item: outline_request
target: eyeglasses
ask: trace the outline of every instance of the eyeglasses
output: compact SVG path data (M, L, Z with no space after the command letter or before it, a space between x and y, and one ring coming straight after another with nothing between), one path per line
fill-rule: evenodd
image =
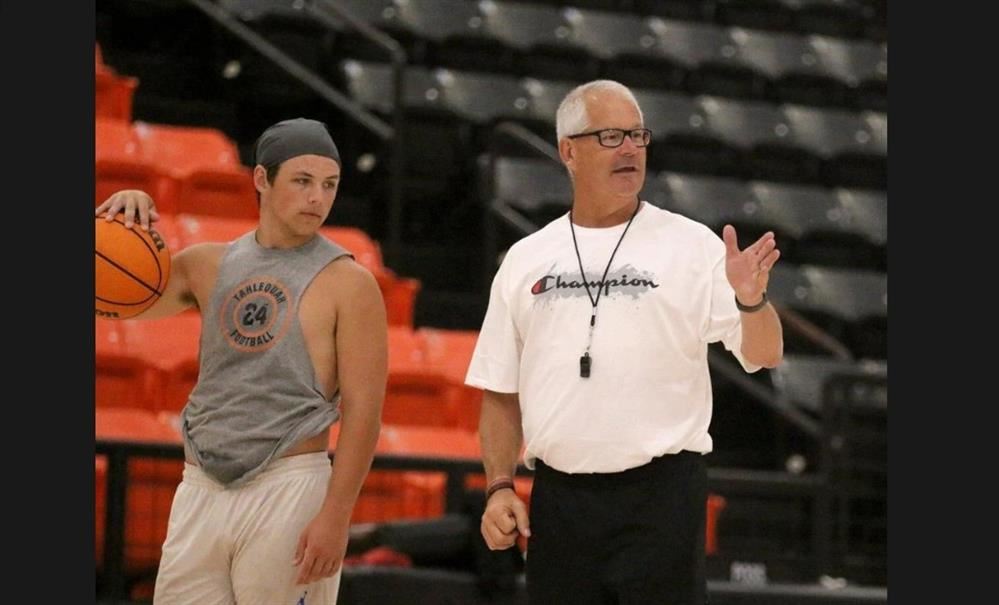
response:
M599 130L570 135L566 138L574 139L586 136L596 136L601 146L608 148L616 148L622 145L626 134L636 147L645 147L651 142L652 131L645 128L641 128L628 130L613 128Z

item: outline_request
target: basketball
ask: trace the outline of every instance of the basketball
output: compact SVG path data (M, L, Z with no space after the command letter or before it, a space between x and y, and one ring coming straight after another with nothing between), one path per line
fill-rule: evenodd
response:
M95 223L95 311L97 316L110 319L124 319L136 316L154 304L164 292L170 274L171 258L163 237L152 228L147 232L137 226L132 229L125 228L123 215L118 215L111 223L103 217L97 217Z

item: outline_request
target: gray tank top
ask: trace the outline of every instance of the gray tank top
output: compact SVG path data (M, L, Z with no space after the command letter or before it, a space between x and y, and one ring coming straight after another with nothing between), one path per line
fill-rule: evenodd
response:
M301 247L290 249L268 249L258 245L253 231L232 242L224 253L208 309L203 309L200 345L200 370L197 382L182 413L181 427L186 452L194 457L205 472L229 488L245 484L294 444L316 435L339 419L339 392L329 401L323 395L307 350L298 315L300 297L318 273L332 261L349 253L319 234Z

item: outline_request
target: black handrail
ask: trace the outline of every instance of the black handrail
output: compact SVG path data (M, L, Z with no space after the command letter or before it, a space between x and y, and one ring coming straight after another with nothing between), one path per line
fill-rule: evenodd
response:
M233 17L224 7L206 0L187 0L231 33L277 65L290 75L391 146L388 236L386 248L386 262L391 266L398 262L401 244L403 210L402 187L405 163L403 139L405 120L403 108L404 88L404 72L408 56L399 43L351 14L331 0L319 0L324 8L335 14L365 37L387 52L393 65L394 102L392 121L390 125L339 91L329 85L327 81ZM339 31L341 25L333 20L311 1L294 4L294 9L303 10L332 31Z
M187 0L223 27L280 67L290 75L315 92L328 102L338 107L383 140L391 140L395 135L393 128L373 114L331 86L322 78L232 16L223 6L205 0Z
M536 152L558 163L561 163L557 148L547 141L522 125L518 123L510 121L504 121L495 125L491 134L493 141L499 134L507 135L524 144Z
M708 357L711 369L719 371L726 377L754 399L758 401L799 429L807 436L817 441L821 438L821 428L819 423L797 408L778 396L774 389L764 386L748 376L731 358L709 348Z
M392 124L394 135L391 140L390 189L387 245L385 251L386 261L389 266L396 267L401 259L401 249L403 225L403 203L402 199L405 164L404 136L405 124L404 99L404 78L408 57L402 46L394 39L351 14L332 0L319 0L323 7L334 13L362 35L376 44L389 54L393 71L393 103ZM315 6L313 1L306 6L311 14L329 27L336 27L336 23Z

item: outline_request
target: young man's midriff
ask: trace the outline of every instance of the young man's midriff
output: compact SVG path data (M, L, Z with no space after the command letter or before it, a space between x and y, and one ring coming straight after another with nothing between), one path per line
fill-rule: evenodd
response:
M328 428L315 436L301 441L282 454L281 457L286 457L308 453L328 451L329 447L329 443L330 429ZM189 454L184 457L186 462L195 466L200 466Z

